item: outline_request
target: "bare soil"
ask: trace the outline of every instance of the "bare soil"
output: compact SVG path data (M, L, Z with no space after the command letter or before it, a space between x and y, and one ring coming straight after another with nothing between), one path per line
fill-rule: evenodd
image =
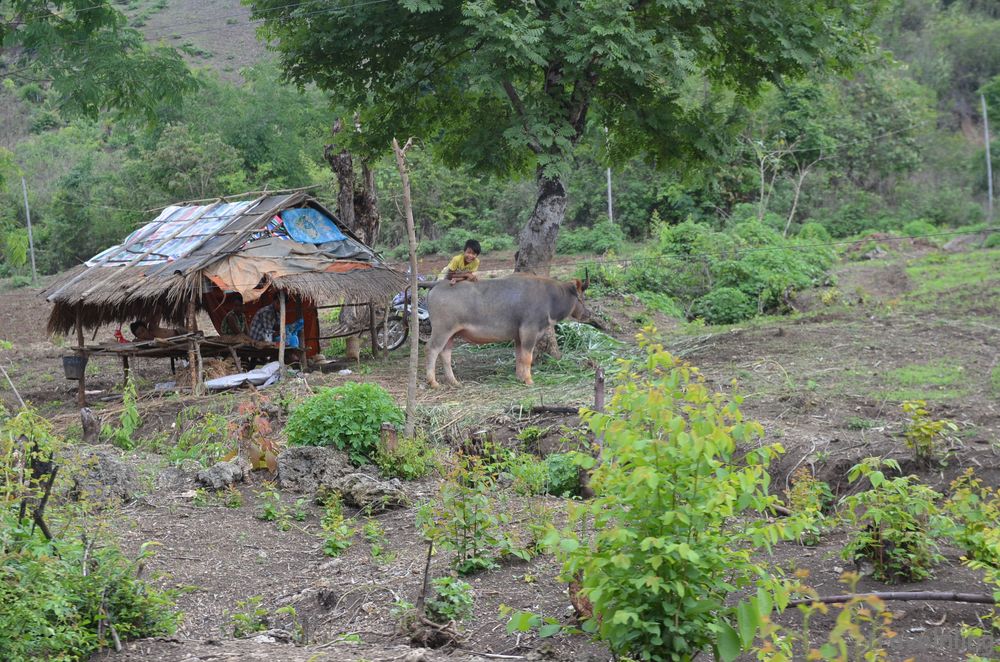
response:
M788 451L772 471L774 490L782 494L794 469L808 465L840 495L851 492L846 469L867 456L893 457L939 491L969 466L990 486L1000 486L1000 386L996 383L1000 313L996 307L1000 253L992 254L994 279L978 287L955 286L929 307L908 269L928 248L888 259L844 264L839 271L836 298L829 289L802 294L795 314L722 329L700 329L660 319L669 349L695 364L721 390L735 380L746 397L742 410L763 424L769 441L780 441ZM419 593L426 548L416 528L412 506L376 516L386 533L389 557L374 558L362 536L338 559L322 554L318 507L309 503L305 520L284 531L256 518L268 473L258 471L240 488L242 507L227 509L219 498L205 506L195 505L193 476L150 451L123 455L150 475L146 496L113 512L113 522L125 549L134 554L149 540L160 545L148 568L164 586L183 589L177 603L185 616L176 637L127 643L124 653L97 656L102 660L398 660L485 659L482 654L513 656L517 659L607 660L608 650L580 635L539 639L533 635L508 635L498 611L502 604L572 622L572 612L554 560L546 555L472 576L476 616L463 626L458 647L434 652L409 648L390 611L398 600L414 601ZM541 363L539 385L527 389L513 379L513 351L500 348L486 351L455 350L456 374L466 383L462 390L418 391L421 419L439 443L459 444L478 428L509 444L528 425L546 431L533 450L551 451L560 445L560 427L578 423L574 416L530 416L531 404L584 405L592 400L592 384L560 381L556 363ZM72 435L79 435L74 383L63 378L60 358L74 342L43 335L48 308L35 289L18 289L0 293L0 337L15 344L0 356L21 396ZM891 660L953 661L985 648L958 636L962 623L975 623L987 611L980 606L940 602L893 603L895 637L884 644ZM961 428L945 468L928 473L913 465L901 440L904 417L900 407L901 371L943 361L963 368L960 383L920 385L935 417L953 419ZM144 426L137 436L169 442L179 412L191 405L232 417L245 391L201 398L152 393L151 385L171 379L168 366L146 359L133 368L146 389L141 405ZM404 402L407 358L405 348L375 362L365 361L348 375L313 373L289 382L269 395L272 402L292 405L317 387L354 379L377 381ZM785 542L775 548L774 566L803 568L820 594L841 593L840 575L854 568L839 557L847 532L835 529L813 548ZM232 637L232 614L255 595L272 615L281 606L294 606L308 646ZM989 592L978 575L960 564L958 549L944 549L946 560L926 582L890 587L863 577L858 590L950 590ZM88 385L97 415L112 423L120 409L121 369L110 361L93 360ZM629 341L648 316L639 303L618 297L593 302L619 337ZM413 505L432 497L439 479L432 477L404 484ZM447 575L449 554L440 552L432 561L433 576ZM19 406L6 382L0 392L9 410ZM295 623L275 617L269 627L290 629ZM281 495L289 509L300 494ZM114 329L100 329L96 337L107 340ZM538 498L558 509L562 499ZM524 503L508 504L515 513ZM818 631L831 624L819 619ZM794 614L780 620L793 625Z

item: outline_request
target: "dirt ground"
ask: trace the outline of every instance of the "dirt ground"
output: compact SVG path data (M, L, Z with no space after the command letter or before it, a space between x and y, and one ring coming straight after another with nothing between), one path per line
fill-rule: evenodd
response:
M464 624L461 646L451 651L409 649L390 612L398 600L414 601L420 589L426 548L417 530L412 506L378 515L392 558L375 558L361 535L338 559L322 554L318 507L309 504L305 520L284 531L255 517L268 476L258 471L240 489L243 506L195 505L193 475L149 451L125 455L147 475L144 496L115 510L111 521L126 550L134 554L148 540L159 544L149 567L163 585L182 589L177 605L185 616L176 637L128 643L123 653L97 656L102 660L412 660L517 659L608 660L610 652L579 634L540 639L531 634L509 636L498 613L501 604L572 622L572 611L554 559L545 555L472 576L476 617ZM736 380L746 416L762 422L769 441L781 441L787 452L772 471L774 490L782 494L794 469L807 465L839 495L850 493L846 469L871 455L897 458L906 471L917 471L900 439L905 418L899 402L915 393L927 398L933 417L954 420L960 428L946 467L919 477L941 491L968 466L989 486L1000 486L1000 383L997 344L1000 333L1000 252L983 253L985 278L928 288L924 279L930 248L839 267L837 286L801 294L794 314L726 328L700 328L655 316L669 349L697 366L721 390ZM538 365L536 386L527 389L513 379L513 352L508 348L474 351L461 347L455 351L456 374L466 383L462 390L418 391L419 411L434 440L455 445L480 428L505 441L530 425L545 431L537 446L547 452L560 445L560 427L577 423L575 416L530 415L530 407L539 404L578 406L593 402L591 381L562 379L557 361ZM15 344L0 356L20 395L72 436L79 420L73 383L64 379L60 359L72 342L43 335L49 308L33 289L0 293L0 338ZM960 623L977 623L983 606L941 602L891 603L897 636L884 643L890 660L952 661L983 650L986 643L962 640ZM153 392L152 385L170 379L169 367L144 359L133 368L143 387L141 438L168 438L181 410L191 406L231 415L246 392L196 398ZM775 549L774 565L809 570L809 584L823 594L842 593L841 572L853 569L839 555L847 533L834 529L812 548L784 542ZM293 379L269 397L292 402L318 387L353 379L378 381L403 403L408 358L404 348L383 359L356 364L349 375L313 373ZM272 615L279 607L293 605L308 645L232 638L232 614L255 595ZM858 590L931 590L988 591L977 574L960 565L958 550L944 549L946 560L926 582L889 587L864 577ZM94 410L107 422L120 412L121 368L109 361L94 360L87 381ZM614 334L628 342L651 315L637 301L611 296L594 302ZM412 505L433 497L437 478L403 483ZM949 366L959 366L959 379L914 379ZM432 561L433 576L447 575L449 555L441 552ZM8 410L18 406L13 391L5 383L0 391ZM537 498L556 509L564 507L562 499ZM300 495L282 494L289 507ZM98 339L109 337L113 329L100 329ZM277 620L271 627L288 628L291 624Z

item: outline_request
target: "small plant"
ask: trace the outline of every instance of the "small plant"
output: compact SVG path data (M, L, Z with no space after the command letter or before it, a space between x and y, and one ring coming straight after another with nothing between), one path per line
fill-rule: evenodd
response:
M235 485L230 485L226 490L223 503L228 508L237 509L242 507L244 501L242 493Z
M394 449L385 448L380 438L374 460L383 476L394 477L410 480L421 478L433 469L435 454L433 449L422 435L411 438L400 437Z
M211 505L211 496L207 489L203 488L195 488L192 500L193 505L200 507L207 507Z
M298 522L302 522L306 520L307 516L306 508L308 501L305 497L299 497L295 502L293 507L292 516L293 519Z
M791 480L791 488L785 493L789 508L792 512L802 516L803 528L799 536L800 543L807 546L818 544L823 531L826 518L824 513L834 498L829 487L825 482L817 480L810 470L806 467L801 467L793 473Z
M902 402L902 410L909 416L909 420L905 427L904 435L906 446L913 451L916 460L926 467L932 467L942 463L947 444L950 438L949 432L956 432L958 428L953 422L946 420L933 420L926 408L926 402L922 400Z
M290 444L299 445L333 446L349 453L352 462L360 465L375 458L382 422L389 422L399 425L403 423L403 412L395 403L389 393L376 384L350 382L334 388L324 388L293 411L288 420L285 430Z
M264 521L275 522L280 531L286 531L291 527L288 511L281 500L280 494L273 483L267 482L264 490L260 493L261 505L257 517Z
M889 583L924 579L931 576L933 567L943 559L932 536L932 531L947 530L946 521L940 514L937 504L941 495L927 486L918 484L915 475L888 479L881 470L882 466L900 472L898 463L890 459L868 458L850 469L848 479L852 483L866 477L873 488L843 499L847 509L845 517L855 527L842 553L846 560L858 563L869 561L874 565L872 575L875 579Z
M229 441L229 421L217 413L200 411L197 407L187 407L178 414L175 425L179 431L177 442L168 452L167 456L170 461L177 464L184 460L192 459L198 462L204 467L208 467L216 463L233 450L235 445Z
M140 426L142 422L137 406L137 396L134 381L128 378L123 389L123 410L119 418L119 423L117 427L106 425L102 426L102 436L109 438L112 444L123 450L131 450L135 448L136 444L133 436Z
M540 428L536 426L527 426L516 435L516 438L526 446L531 448L548 433L548 429Z
M370 553L373 559L380 561L390 561L395 557L392 553L387 551L387 542L384 529L376 519L369 519L363 527L363 534L370 547Z
M351 545L355 531L343 514L341 500L337 495L332 495L326 499L321 525L325 535L323 545L323 551L327 556L336 557Z
M943 509L950 517L954 528L947 533L966 553L968 558L1000 567L1000 533L1000 490L983 486L982 481L974 476L974 471L970 468L951 483L951 496L944 502Z
M888 660L883 644L897 634L891 628L893 616L882 600L870 595L854 597L835 608L834 626L824 642L814 641L810 623L816 615L830 615L831 607L819 602L804 603L797 606L802 623L793 629L787 629L773 622L770 615L763 615L759 625L759 642L754 649L759 662L795 662L799 660L862 661L878 662ZM808 575L805 571L799 571L796 580L788 584L782 593L808 599L819 597L814 590L799 583ZM849 593L855 593L859 575L846 572L841 581L848 585Z
M464 581L451 577L441 577L431 581L435 591L433 597L428 599L425 604L427 616L433 621L442 624L461 621L472 616L473 610L472 586Z
M438 503L434 505L426 504L417 511L417 523L425 538L433 541L440 547L454 551L456 555L452 562L453 567L461 574L466 575L482 570L496 567L495 555L498 547L503 540L500 522L489 496L494 489L494 481L485 471L478 458L461 456L441 486Z
M233 636L237 638L243 638L255 633L266 630L269 622L269 613L262 605L262 596L254 596L245 600L237 601L235 611L230 614L230 620Z
M524 496L531 496L545 493L549 471L546 463L541 461L533 455L526 453L516 453L511 456L507 462L507 470L512 479L512 488L516 494Z
M548 494L561 497L571 497L579 495L581 486L580 477L579 455L575 453L554 453L545 458L546 481L545 490Z

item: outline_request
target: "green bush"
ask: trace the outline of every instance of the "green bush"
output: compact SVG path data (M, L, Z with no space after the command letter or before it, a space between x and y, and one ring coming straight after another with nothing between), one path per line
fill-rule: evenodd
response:
M906 223L901 229L902 234L909 237L921 237L927 235L932 235L941 231L932 223L924 219L918 219ZM937 237L930 237L930 241L935 241Z
M1000 247L1000 232L994 230L988 235L984 244L984 248L995 248Z
M431 581L434 588L434 595L426 601L427 616L433 621L442 624L452 621L461 621L473 616L473 598L471 585L464 581L451 577L441 577Z
M549 494L562 497L578 496L580 492L579 466L576 459L578 454L572 453L555 453L546 457L544 465L547 473L545 491Z
M419 478L427 474L434 466L434 451L423 436L417 436L412 438L400 437L394 450L386 449L379 439L374 460L383 476L400 478L410 480Z
M588 253L605 254L612 251L619 251L624 244L626 238L624 233L618 225L605 219L605 220L589 228L580 228L560 231L557 242L557 252L562 253Z
M348 453L353 463L362 464L373 459L377 450L381 426L386 421L400 426L404 421L404 414L386 390L376 384L350 382L334 388L325 388L301 404L290 416L285 429L289 443L295 445L333 446Z
M826 243L832 240L831 235L823 225L815 222L808 222L803 224L796 236L800 241L811 243Z
M739 290L731 287L722 287L711 292L695 301L692 307L692 315L696 318L700 318L709 324L733 324L754 317L757 311L756 305L746 294Z
M738 406L741 399L714 392L690 365L678 361L643 335L639 339L646 356L624 366L624 372L605 412L589 412L584 416L592 432L604 438L602 455L589 480L596 498L570 510L570 522L561 530L550 528L542 542L560 556L563 580L579 582L579 596L590 601L594 614L584 622L584 630L597 633L616 655L657 662L691 660L702 650L726 651L723 659L735 659L734 649L750 646L757 626L771 610L769 597L781 586L761 552L779 540L799 534L797 518L775 521L760 516L777 502L768 492L768 463L782 452L780 446L757 443L764 430L758 423L744 420ZM758 624L735 631L736 615L753 611ZM734 593L757 590L756 602L733 603Z

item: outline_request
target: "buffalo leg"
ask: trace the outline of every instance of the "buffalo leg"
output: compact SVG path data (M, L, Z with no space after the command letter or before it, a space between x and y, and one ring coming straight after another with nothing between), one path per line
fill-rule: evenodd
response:
M440 355L443 365L445 379L451 386L458 386L459 383L453 372L452 359L452 351L454 339L454 336L449 339L441 351Z
M438 358L446 346L450 348L447 355L450 360L450 354L451 336L443 334L443 332L439 335L435 329L430 340L427 345L427 358L426 377L428 385L432 388L437 388L439 385L436 379L436 367Z
M533 353L535 345L538 339L538 333L533 331L526 331L522 329L520 336L520 355L518 358L518 365L521 369L521 373L518 377L527 385L532 385L533 381L531 373L531 368L533 360Z

